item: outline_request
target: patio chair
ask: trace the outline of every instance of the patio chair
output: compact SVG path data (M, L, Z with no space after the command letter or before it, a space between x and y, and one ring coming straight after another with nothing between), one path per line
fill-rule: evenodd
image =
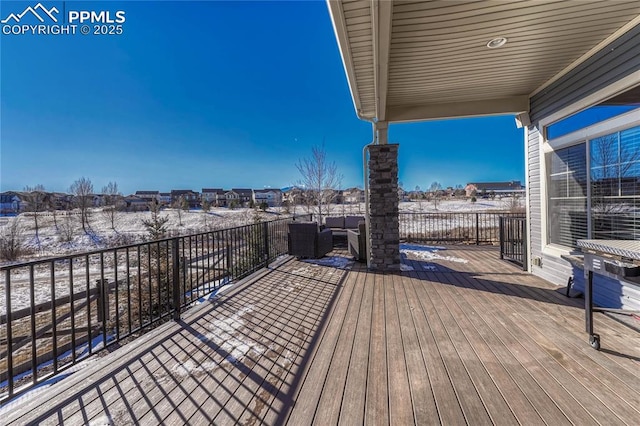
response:
M363 262L367 260L366 251L367 250L366 243L366 225L364 221L360 221L358 225L358 229L356 230L349 229L347 232L347 240L349 252L357 261Z
M324 256L333 249L333 238L331 229L319 230L317 222L294 222L289 224L288 244L289 254L301 258L320 258Z

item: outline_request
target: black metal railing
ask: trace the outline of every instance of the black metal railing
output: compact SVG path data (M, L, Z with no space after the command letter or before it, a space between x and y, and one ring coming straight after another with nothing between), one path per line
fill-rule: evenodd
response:
M500 216L499 221L500 249L500 258L509 260L521 266L523 270L527 270L527 249L526 226L526 217L521 216Z
M409 242L421 242L451 244L497 244L499 240L499 217L522 217L522 213L498 212L450 212L408 213L400 212L399 217L400 239Z
M296 218L286 218L208 232L11 265L0 268L0 291L5 309L0 309L0 403L60 372L86 357L109 346L135 337L167 320L179 318L181 311L228 283L243 277L265 266L279 256L287 253L287 224Z

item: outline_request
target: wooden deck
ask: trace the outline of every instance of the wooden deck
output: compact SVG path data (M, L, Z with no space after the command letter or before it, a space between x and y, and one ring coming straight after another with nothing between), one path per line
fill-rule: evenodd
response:
M518 424L640 425L640 334L602 314L595 314L596 331L602 335L602 351L590 348L584 328L583 299L568 299L551 285L499 259L496 250L460 247L438 252L444 259L425 261L404 259L413 270L397 274L372 274L356 263L348 270L290 260L272 270L264 271L215 300L192 309L180 322L169 324L95 361L81 371L10 410L4 420L18 424L271 424L394 424Z

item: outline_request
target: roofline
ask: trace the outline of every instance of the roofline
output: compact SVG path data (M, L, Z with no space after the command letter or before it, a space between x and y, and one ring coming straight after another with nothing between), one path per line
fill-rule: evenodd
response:
M349 46L345 20L341 1L337 0L327 0L327 5L338 46L345 72L347 76L347 80L352 100L356 114L359 118L362 118L362 106L360 102L360 95L357 86L351 53ZM371 119L375 117L367 117Z

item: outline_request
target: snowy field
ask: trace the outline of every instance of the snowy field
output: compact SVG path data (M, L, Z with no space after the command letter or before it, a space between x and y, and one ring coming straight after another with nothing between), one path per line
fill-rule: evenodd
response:
M16 217L3 218L0 222L0 235L7 233L14 221L19 221L21 238L29 254L24 260L68 254L142 242L147 234L142 220L150 220L151 212L118 212L115 221L115 227L111 227L111 221L107 214L97 208L90 212L89 223L90 227L85 234L80 224L79 213L66 216L59 212L55 218L49 213L40 213L38 220L39 224L39 238L36 238L33 217L29 214L22 214ZM271 208L265 212L244 208L235 209L213 208L208 212L197 210L179 212L174 209L162 210L161 215L169 218L167 225L169 235L185 235L239 226L252 223L258 220L273 220L287 215L279 208ZM512 207L511 200L487 200L481 199L474 203L467 200L442 200L437 203L437 209L431 201L400 202L400 212L440 212L472 212L505 211ZM336 215L356 214L364 216L364 204L355 205L331 205L323 214ZM298 206L290 212L300 215L313 212L303 206Z

